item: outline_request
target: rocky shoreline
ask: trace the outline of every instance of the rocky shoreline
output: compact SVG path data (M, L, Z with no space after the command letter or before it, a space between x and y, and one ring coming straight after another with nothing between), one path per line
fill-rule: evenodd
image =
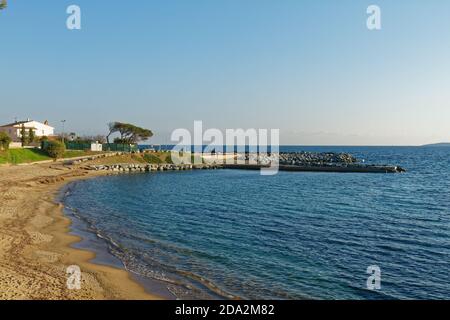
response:
M83 167L83 169L90 170L100 171L123 172L141 172L164 171L177 171L188 170L211 169L217 169L221 166L215 165L196 165L184 164L180 165L168 164L133 164L128 164L101 165L91 165Z

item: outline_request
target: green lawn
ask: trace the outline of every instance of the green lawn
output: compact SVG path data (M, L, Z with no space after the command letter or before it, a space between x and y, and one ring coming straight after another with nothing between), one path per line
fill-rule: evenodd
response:
M45 152L38 149L11 149L7 151L0 151L0 164L10 163L12 164L16 164L33 162L47 160L52 160Z
M34 162L46 160L51 160L47 153L39 149L11 149L7 151L0 151L0 164L4 164L8 163L13 164L17 164ZM86 156L98 153L98 152L85 151L73 150L67 150L64 154L64 158L69 158Z
M13 164L18 164L42 161L47 160L51 160L52 158L48 156L46 152L36 148L34 149L11 149L7 151L0 151L0 164L4 164L8 163ZM170 153L164 152L155 152L155 153L140 155L142 154L131 154L131 159L138 162L145 163L157 164L164 163L172 163L171 157ZM97 152L77 150L67 150L64 154L64 158L73 158L87 156L97 154L102 152Z

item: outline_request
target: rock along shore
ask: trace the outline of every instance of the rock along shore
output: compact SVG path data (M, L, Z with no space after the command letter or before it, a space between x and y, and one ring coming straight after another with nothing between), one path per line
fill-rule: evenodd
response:
M205 165L207 164L199 165L183 164L179 165L169 164L115 164L113 165L90 165L82 168L88 170L102 171L121 172L141 172L164 171L174 171L206 169L217 169L220 167L217 165Z

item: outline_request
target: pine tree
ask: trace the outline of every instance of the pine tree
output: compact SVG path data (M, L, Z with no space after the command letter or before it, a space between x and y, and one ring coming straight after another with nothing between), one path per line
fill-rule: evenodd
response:
M22 147L27 145L28 143L28 139L26 129L24 124L22 124L20 133L21 137L20 138L22 145Z
M28 139L29 143L33 143L35 140L35 133L33 129L31 128L30 127L28 134Z

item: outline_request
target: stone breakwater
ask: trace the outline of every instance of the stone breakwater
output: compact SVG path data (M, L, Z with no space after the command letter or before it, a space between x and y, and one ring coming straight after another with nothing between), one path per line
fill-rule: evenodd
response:
M182 164L178 165L166 163L155 164L141 163L90 164L83 165L83 162L103 158L114 156L119 156L125 153L114 153L102 154L69 160L64 162L65 165L71 165L82 164L81 168L86 170L103 171L112 173L139 172L166 171L177 171L201 169L242 169L253 170L267 167L274 163L279 159L279 171L286 171L332 172L393 173L406 172L406 170L398 166L388 165L361 164L353 155L345 153L316 153L308 152L282 153L269 155L251 154L238 154L232 163L215 163L193 164Z
M333 152L326 153L304 152L294 152L292 153L281 153L269 155L253 154L247 154L238 156L238 159L261 164L268 164L277 160L277 157L279 157L279 164L284 165L313 165L336 164L354 164L359 161L352 155L347 153L331 153Z
M357 159L353 155L346 153L323 153L301 152L295 153L280 153L280 164L293 165L318 164L352 164L357 162Z
M90 165L83 168L87 170L103 171L118 172L116 173L125 172L141 172L164 171L177 171L188 170L211 169L216 169L220 167L216 165L197 165L183 164L179 165L169 164L116 164L112 165Z
M270 165L279 161L279 171L296 171L319 172L350 172L373 173L396 173L407 172L402 167L393 165L384 165L366 164L359 162L357 158L350 154L346 153L341 153L325 152L321 153L313 152L297 152L293 153L276 153L269 155L265 155L253 153L247 154L240 154L237 158L242 163L232 164L226 164L222 167L230 169L259 169Z

